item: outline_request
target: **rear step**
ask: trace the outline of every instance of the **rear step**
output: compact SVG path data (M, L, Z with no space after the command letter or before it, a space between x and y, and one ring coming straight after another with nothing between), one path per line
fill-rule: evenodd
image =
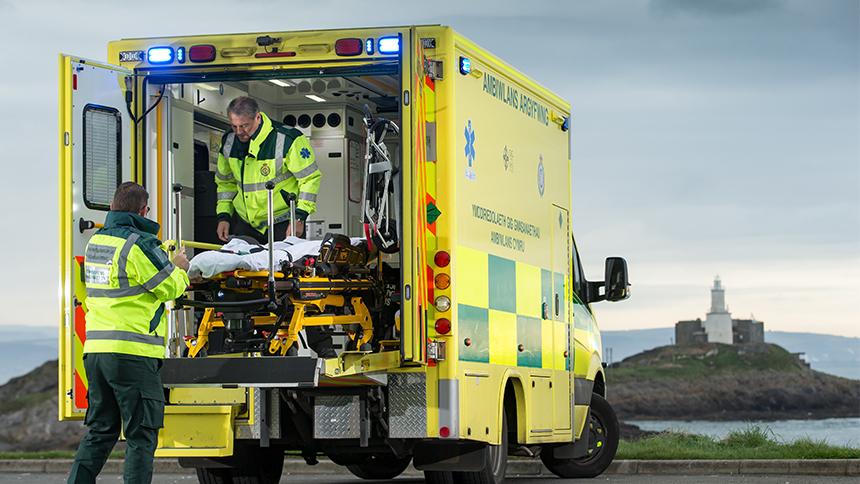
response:
M160 372L162 383L169 386L189 386L206 385L256 387L318 387L319 377L324 360L312 357L218 357L210 356L203 358L166 358Z

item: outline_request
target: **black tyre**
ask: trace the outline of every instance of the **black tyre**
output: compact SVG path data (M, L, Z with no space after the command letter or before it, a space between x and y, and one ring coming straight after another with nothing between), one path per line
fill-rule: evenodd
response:
M454 484L454 480L453 473L449 471L424 471L425 481L426 484Z
M504 482L507 460L508 440L507 417L504 411L502 417L501 441L500 445L488 445L488 460L487 465L482 471L468 472L454 472L453 475L454 482L458 484L500 484Z
M620 431L616 414L608 402L601 395L593 394L589 411L589 419L583 431L589 431L589 440L588 455L579 458L567 459L558 459L553 457L551 448L547 448L540 455L541 459L546 467L557 476L564 478L590 478L600 475L607 468L614 458L618 447Z
M199 484L232 484L232 479L231 474L229 469L217 468L198 468L196 470Z
M232 469L232 484L277 484L280 480L283 469L284 461L284 453L282 449L274 448L261 448L255 451L254 458L250 459L241 467Z
M354 475L362 479L377 480L384 480L393 479L401 474L409 465L411 461L411 456L400 458L390 454L382 454L380 455L372 455L364 462L357 464L346 465L347 469Z

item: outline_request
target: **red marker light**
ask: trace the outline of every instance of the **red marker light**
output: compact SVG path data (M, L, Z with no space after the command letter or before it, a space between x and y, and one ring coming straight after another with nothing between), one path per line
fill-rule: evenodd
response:
M198 63L205 62L210 62L214 60L216 55L216 49L214 45L207 45L203 44L201 45L194 45L188 49L188 59L192 62Z
M451 325L450 321L446 318L441 318L436 321L434 326L435 330L438 334L446 334L450 333L451 329Z
M434 263L439 267L447 267L450 262L450 255L445 251L440 251L435 254L434 259Z
M450 429L446 426L444 426L439 429L439 433L440 437L444 438L448 438L450 435Z
M255 54L255 58L262 58L283 57L292 57L296 56L296 51L282 51L280 52L271 52L259 53Z
M342 39L338 39L335 43L335 51L338 56L354 56L362 54L364 50L364 45L362 39L354 38L346 38Z

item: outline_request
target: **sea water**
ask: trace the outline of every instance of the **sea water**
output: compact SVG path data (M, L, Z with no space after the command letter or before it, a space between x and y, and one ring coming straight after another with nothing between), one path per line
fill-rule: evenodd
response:
M690 421L668 420L633 420L625 422L637 426L646 431L664 431L669 430L710 436L719 439L726 437L731 431L748 429L752 426L757 426L763 429L769 430L775 440L786 443L807 437L814 440L823 440L832 445L860 448L860 418L830 418L832 419L810 420L746 421L710 421L694 420Z

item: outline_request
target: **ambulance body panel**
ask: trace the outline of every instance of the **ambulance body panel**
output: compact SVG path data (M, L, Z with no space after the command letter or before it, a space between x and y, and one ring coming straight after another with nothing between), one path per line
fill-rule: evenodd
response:
M318 237L331 230L361 236L360 182L365 144L360 112L364 102L397 119L400 135L386 141L400 167L400 252L384 260L399 268L400 311L396 350L361 355L347 352L318 364L306 394L285 383L232 388L172 386L157 455L189 459L234 457L237 445L264 441L288 446L297 442L286 422L291 411L277 395L305 395L313 404L313 436L356 443L355 450L373 448L376 429L369 436L342 425L327 425L324 420L333 406L364 412L367 398L387 398L386 414L373 416L388 422L386 439L400 439L403 449L428 449L468 442L550 449L582 441L593 393L606 397L599 330L588 303L610 298L608 287L584 279L572 233L570 142L571 108L567 102L450 28L442 26L405 27L128 39L109 43L107 64L60 56L60 238L61 242L60 419L81 419L86 411L86 376L80 359L85 332L85 291L79 275L90 222L98 227L113 181L134 179L150 192L153 219L162 224L161 239L192 240L208 222L202 196L176 198L171 186L197 187L218 147L219 133L228 129L226 105L236 95L252 95L273 119L293 119L310 140L324 175L317 214L308 217L310 233ZM85 113L99 105L98 122L117 122L118 161L109 169L100 166L99 206L90 209L86 165L95 162L83 152ZM182 340L195 333L198 320L173 310L167 357L171 364L182 364ZM302 115L317 115L343 122L302 126ZM330 448L315 439L318 450L339 461L345 444ZM616 285L614 300L626 298L626 266ZM358 41L361 49L344 56L341 47ZM379 52L384 42L389 49L396 38L397 51ZM327 102L312 102L315 92ZM177 206L184 218L175 221Z

